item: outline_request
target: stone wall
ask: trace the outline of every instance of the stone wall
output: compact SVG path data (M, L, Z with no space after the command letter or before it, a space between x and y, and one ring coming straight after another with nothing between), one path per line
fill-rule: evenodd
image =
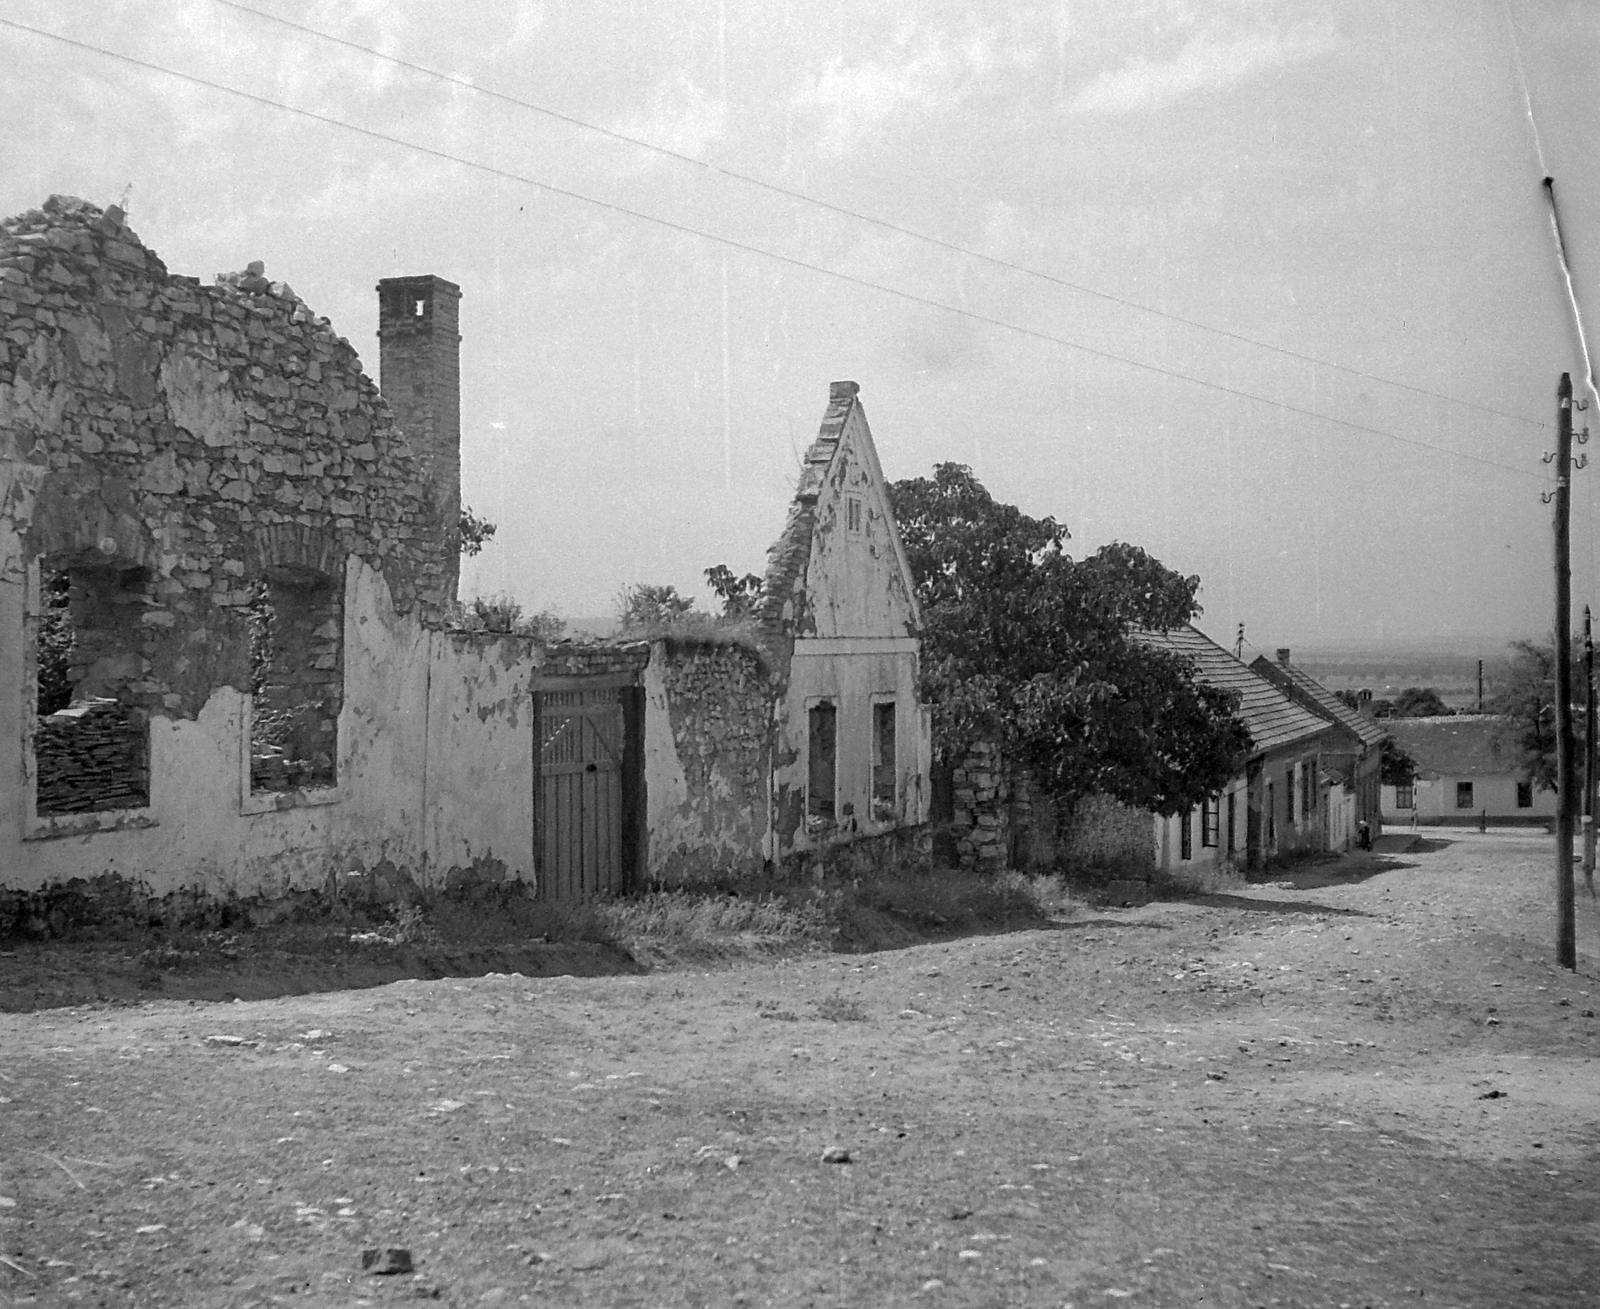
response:
M0 570L12 573L36 558L143 572L146 582L136 645L119 653L135 664L124 699L131 705L170 716L193 717L217 685L249 689L249 640L245 615L252 581L273 568L301 568L341 580L347 555L358 554L382 572L398 612L441 613L454 570L451 542L438 538L434 497L413 444L400 433L352 347L287 288L255 273L219 277L213 287L169 272L123 223L121 213L58 197L39 210L0 222L0 455L11 467L8 496L0 506Z
M1009 863L1009 811L1010 789L999 747L989 742L977 742L955 767L953 776L954 804L953 827L957 860L961 866L987 872L1002 871Z
M652 883L674 885L730 881L762 870L768 856L769 826L768 800L777 688L769 666L759 650L738 642L676 638L655 641L646 676L645 778L648 834L647 877Z
M147 724L142 713L110 699L98 699L41 718L34 737L37 783L37 811L44 816L140 807L148 803L149 787Z

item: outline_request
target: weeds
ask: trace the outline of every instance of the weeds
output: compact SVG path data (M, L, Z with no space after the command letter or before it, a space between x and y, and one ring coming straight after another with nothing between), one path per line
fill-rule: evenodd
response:
M844 996L839 990L816 1002L817 1017L821 1019L834 1022L857 1021L865 1021L868 1016L867 1011L857 1000Z

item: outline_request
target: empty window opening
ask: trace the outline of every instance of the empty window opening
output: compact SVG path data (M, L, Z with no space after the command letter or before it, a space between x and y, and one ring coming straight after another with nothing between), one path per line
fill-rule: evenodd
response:
M1472 809L1474 805L1474 784L1470 782L1457 782L1456 787L1456 808L1461 809Z
M896 814L897 761L896 754L896 707L893 701L873 704L872 817L879 821L892 821Z
M1531 808L1533 804L1533 787L1531 782L1517 782L1516 787L1516 806L1520 809Z
M326 574L300 569L274 569L255 583L248 611L252 700L250 785L252 792L280 792L337 785L338 721L343 695L342 588Z
M37 815L47 816L148 807L149 801L148 710L137 689L145 680L142 617L150 602L144 569L77 564L66 558L50 558L41 562L40 600L36 631L36 719L33 736Z
M836 734L836 706L830 702L819 702L809 709L807 817L818 823L832 823L835 818Z
M413 316L418 318L425 316L426 300L417 298L414 302Z

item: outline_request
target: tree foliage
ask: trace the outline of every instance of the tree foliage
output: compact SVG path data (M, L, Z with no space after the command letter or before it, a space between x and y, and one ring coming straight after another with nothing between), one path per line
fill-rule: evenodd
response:
M1199 579L1174 573L1137 546L1117 542L1078 562L1063 550L1068 530L1051 518L1036 519L994 499L966 466L944 462L932 476L893 483L891 497L922 607L924 696L933 705L936 755L952 761L978 740L998 741L1048 791L1067 797L1098 791L1158 813L1178 813L1218 792L1242 764L1249 744L1232 695L1197 683L1189 660L1132 639L1132 628L1171 630L1196 617Z
M763 577L752 572L738 577L724 564L719 563L703 571L708 585L721 601L723 618L735 621L750 617L761 596Z
M1454 713L1445 703L1435 688L1408 687L1402 690L1392 706L1391 716L1404 718L1419 717L1450 716Z
M566 635L567 623L553 608L530 613L525 611L523 605L508 593L502 592L486 596L476 596L466 603L457 605L453 615L453 624L463 630L507 634L529 637L547 643L562 639Z
M1380 762L1380 781L1386 785L1410 785L1414 780L1417 770L1416 762L1408 753L1391 738L1387 737L1382 740Z
M1521 768L1524 778L1542 789L1555 791L1558 773L1555 714L1555 652L1553 643L1512 642L1513 656L1503 686L1490 707L1514 720L1521 757ZM1585 734L1581 644L1574 640L1573 669L1574 681L1573 731L1577 757L1581 759Z
M637 632L654 628L669 627L681 622L695 612L695 599L681 596L672 584L658 585L637 583L622 588L617 597L617 615L620 628L625 632Z
M470 557L478 555L484 547L494 536L497 530L497 524L477 516L469 506L463 505L460 510L457 529L458 545L461 553Z

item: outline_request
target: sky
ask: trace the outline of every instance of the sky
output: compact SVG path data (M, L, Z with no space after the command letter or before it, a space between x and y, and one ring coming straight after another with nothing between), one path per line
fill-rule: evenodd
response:
M503 592L579 620L607 614L628 583L670 583L709 606L705 567L762 572L834 379L855 379L888 477L926 476L942 460L969 464L996 497L1067 524L1077 556L1122 539L1201 579L1202 628L1229 645L1240 622L1252 647L1433 643L1486 653L1552 625L1550 467L1559 374L1586 375L1540 183L1554 176L1578 302L1600 334L1600 6L1582 2L1122 0L1043 4L790 0L455 0L0 0L0 214L23 212L57 192L124 206L131 226L174 272L208 278L258 259L348 337L376 377L376 281L432 272L461 285L463 500L499 526L493 544L463 567L463 595ZM1600 460L1573 476L1573 608L1600 601Z

